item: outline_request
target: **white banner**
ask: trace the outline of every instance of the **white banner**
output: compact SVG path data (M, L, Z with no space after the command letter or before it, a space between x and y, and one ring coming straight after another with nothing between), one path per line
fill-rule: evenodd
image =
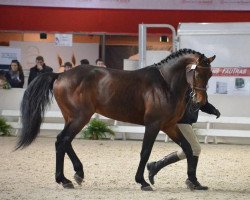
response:
M4 47L0 47L0 65L10 65L12 60L19 60L20 62L21 58L21 49L17 48Z
M58 46L72 46L73 41L73 37L72 34L55 34L55 45Z
M28 6L33 6L56 7L60 7L81 8L85 8L108 9L143 9L176 10L230 10L245 11L250 10L250 0L70 0L72 1L66 0L10 0L0 0L0 5L5 5Z
M245 95L249 96L250 94L250 68L248 67L213 67L212 69L213 75L209 81L209 87L207 91L208 94L218 94L235 95L242 96L240 95Z

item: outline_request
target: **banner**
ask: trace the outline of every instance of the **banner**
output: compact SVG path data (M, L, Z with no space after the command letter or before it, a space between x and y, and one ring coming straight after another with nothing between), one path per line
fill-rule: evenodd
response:
M20 63L21 57L21 50L18 48L2 47L0 45L0 70L8 70L8 69L10 65L12 60L18 60Z
M70 0L72 1L66 0L32 0L0 0L0 5L4 5L27 6L33 6L56 7L60 7L79 8L112 9L138 9L171 10L228 10L245 11L250 10L250 0Z
M58 46L72 46L73 41L73 37L72 34L55 34L55 45Z
M208 90L207 89L208 94L215 94L236 95L250 95L250 67L224 67L220 68L218 67L214 67L216 68L212 68L213 75L209 81L209 85Z

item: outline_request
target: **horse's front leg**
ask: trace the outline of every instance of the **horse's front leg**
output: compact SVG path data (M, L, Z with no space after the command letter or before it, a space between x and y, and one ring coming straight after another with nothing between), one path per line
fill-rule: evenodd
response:
M144 173L145 167L151 153L152 148L158 133L160 129L159 123L152 123L150 124L145 126L145 134L143 139L142 148L140 155L140 161L135 178L136 182L141 184L141 189L144 191L151 191L153 190L151 186L145 181L144 177Z

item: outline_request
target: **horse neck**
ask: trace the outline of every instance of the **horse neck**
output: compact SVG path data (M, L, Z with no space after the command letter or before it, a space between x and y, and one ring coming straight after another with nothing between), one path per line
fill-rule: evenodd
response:
M186 77L186 68L189 64L194 63L196 62L197 58L194 53L191 56L189 55L180 56L176 58L172 59L169 60L160 67L159 68L161 74L166 82L169 86L170 90L178 96L185 94L185 91L187 91L188 85Z

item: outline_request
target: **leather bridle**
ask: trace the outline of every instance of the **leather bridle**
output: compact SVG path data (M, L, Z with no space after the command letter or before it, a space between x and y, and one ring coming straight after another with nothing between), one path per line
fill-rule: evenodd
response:
M197 68L198 69L207 70L211 70L211 68L209 67L203 67L197 64L192 64L189 70L189 72L192 71L193 73L192 79L192 83L193 84L189 83L191 87L192 90L190 96L195 97L196 93L195 91L198 90L205 92L207 89L207 87L200 87L196 86L196 81L197 81L195 77L196 77Z

